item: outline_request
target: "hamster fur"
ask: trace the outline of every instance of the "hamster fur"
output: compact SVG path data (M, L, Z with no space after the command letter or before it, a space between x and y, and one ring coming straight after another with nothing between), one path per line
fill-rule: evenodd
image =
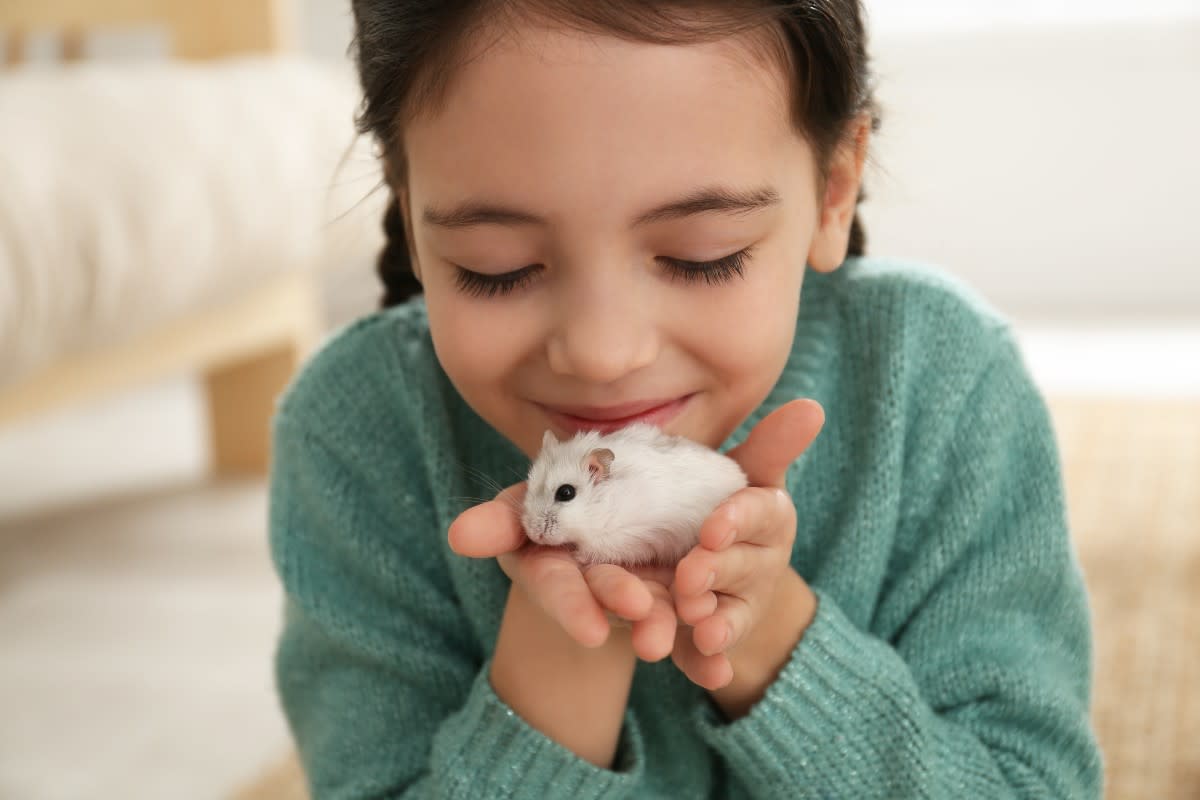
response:
M548 546L566 546L581 564L608 563L631 565L651 563L673 565L697 544L701 524L722 501L748 484L746 476L735 460L684 437L665 434L649 423L637 423L611 433L581 432L560 443L549 430L544 433L541 451L530 467L521 524L532 542Z

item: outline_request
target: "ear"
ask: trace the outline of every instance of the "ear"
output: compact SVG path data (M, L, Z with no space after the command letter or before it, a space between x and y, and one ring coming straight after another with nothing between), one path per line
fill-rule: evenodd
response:
M407 186L392 187L400 206L401 216L404 227L406 243L413 273L418 282L422 282L421 268L417 256L411 222L409 202L409 194Z
M543 434L541 447L543 451L552 444L557 444L557 440L550 429L546 429Z
M585 460L585 464L588 469L593 484L597 484L607 479L610 475L610 467L614 459L614 454L609 448L599 448L591 450Z
M824 189L818 225L808 255L808 265L820 272L833 272L845 261L853 219L855 214L871 129L871 116L863 113L854 119L847 131L849 135L836 147Z

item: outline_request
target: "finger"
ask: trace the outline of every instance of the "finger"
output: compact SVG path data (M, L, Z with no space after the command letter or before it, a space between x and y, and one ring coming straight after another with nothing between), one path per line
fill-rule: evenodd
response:
M681 596L675 593L674 598L675 612L678 618L688 625L693 625L711 616L716 610L718 603L716 593L708 591L698 595Z
M643 619L632 624L632 642L636 655L645 661L656 662L670 654L674 645L677 622L669 591L660 583L650 582L646 585L654 597L652 611Z
M732 495L715 508L702 523L698 542L709 550L717 551L729 546L736 540L736 534L746 518L746 511L739 496L748 489L742 489Z
M669 588L674 581L675 565L650 565L637 565L624 567L631 573L644 580L653 581Z
M519 566L518 561L520 550L502 554L496 557L497 563L505 574L513 583L517 583L517 577L519 574Z
M537 552L530 556L518 559L520 584L538 606L573 638L586 647L597 647L606 641L610 631L608 620L578 566L572 561L563 558L557 553Z
M495 499L475 506L463 512L451 523L447 534L450 548L460 555L478 558L493 557L516 549L527 541L517 510L523 502L527 487L526 481L508 487L500 492Z
M749 604L742 598L730 595L719 595L717 608L713 615L693 627L693 641L697 650L704 655L712 655L726 652L737 645L752 623L752 610Z
M697 596L709 591L741 593L747 582L769 562L770 549L758 545L746 543L739 543L735 546L719 552L714 552L702 547L693 548L677 565L675 584L676 594L681 597Z
M804 398L788 402L771 412L754 427L745 442L725 453L739 463L746 475L751 486L783 487L788 467L815 439L824 423L824 410L815 400Z
M521 566L536 560L545 560L561 562L567 566L578 569L578 565L568 552L562 549L535 544L527 540L522 546L515 550L496 556L496 561L506 575L514 582L523 583L525 579L523 575L527 573L528 568Z
M599 604L626 620L643 620L651 611L653 604L653 596L643 581L623 568L612 564L596 564L583 569L583 575L594 596Z
M732 665L725 654L705 655L696 650L692 640L692 629L682 626L677 629L675 643L671 655L673 663L694 683L710 691L722 688L730 683L733 677Z
M771 546L784 543L784 539L794 537L794 502L783 488L747 487L739 491L724 502L707 517L702 524L699 536L699 544L709 550L717 552L724 550L739 542Z

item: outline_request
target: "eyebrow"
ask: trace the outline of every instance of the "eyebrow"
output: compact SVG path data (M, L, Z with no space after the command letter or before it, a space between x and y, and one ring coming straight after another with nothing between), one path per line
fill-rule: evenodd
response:
M712 212L731 214L742 214L754 212L779 204L780 196L778 191L769 186L748 190L739 190L721 186L701 187L683 197L641 213L632 221L632 228ZM548 224L546 219L528 211L483 201L468 201L448 209L425 208L422 217L427 224L449 229L459 229L488 224L512 227Z

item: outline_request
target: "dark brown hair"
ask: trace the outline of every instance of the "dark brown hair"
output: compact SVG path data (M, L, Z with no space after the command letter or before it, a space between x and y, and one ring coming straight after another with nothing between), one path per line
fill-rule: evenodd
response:
M358 132L373 134L380 148L388 185L403 185L407 172L401 139L405 125L421 114L434 115L443 103L456 66L481 30L504 30L528 20L640 42L669 45L703 43L745 33L763 33L764 54L784 68L791 81L790 114L797 129L812 145L823 185L833 153L857 114L870 113L872 130L877 130L881 121L873 93L860 0L804 0L800 2L770 2L766 0L480 0L352 0L355 28L353 48L364 94L362 108L356 120ZM421 291L412 269L400 204L393 193L383 219L387 242L378 260L378 273L384 285L383 307L394 305ZM866 236L856 211L850 235L848 255L865 255Z

